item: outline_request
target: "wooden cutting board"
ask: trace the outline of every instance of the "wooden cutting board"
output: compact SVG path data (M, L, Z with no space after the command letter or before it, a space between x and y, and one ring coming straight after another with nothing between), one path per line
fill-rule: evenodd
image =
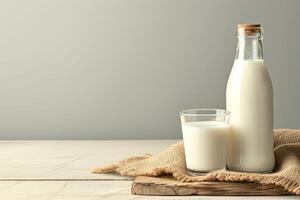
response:
M248 196L255 195L253 196L262 195L270 196L281 195L294 195L287 191L282 187L271 184L266 185L262 185L257 183L249 182L213 182L191 183L182 183L178 181L172 177L145 177L141 176L136 178L132 184L131 193L137 195L152 195L173 196L192 195L215 196L227 196L244 195Z

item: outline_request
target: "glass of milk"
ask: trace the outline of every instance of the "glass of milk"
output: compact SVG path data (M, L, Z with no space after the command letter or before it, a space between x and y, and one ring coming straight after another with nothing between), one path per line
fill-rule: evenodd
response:
M229 124L230 112L226 110L218 109L193 109L191 110L185 110L180 113L181 118L183 138L186 162L186 166L189 172L208 172L212 171L226 168L227 140L229 129Z

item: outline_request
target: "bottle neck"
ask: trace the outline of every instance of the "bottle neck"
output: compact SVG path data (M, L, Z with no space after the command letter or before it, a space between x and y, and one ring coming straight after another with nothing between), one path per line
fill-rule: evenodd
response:
M249 36L241 35L243 36L238 36L238 41L236 50L236 54L235 59L240 60L246 60L263 59L262 36Z

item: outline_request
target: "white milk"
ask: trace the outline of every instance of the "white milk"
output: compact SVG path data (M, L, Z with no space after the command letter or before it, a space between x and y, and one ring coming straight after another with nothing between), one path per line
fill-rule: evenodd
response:
M187 168L192 171L201 172L205 172L220 169L226 168L226 157L227 141L227 137L229 125L224 122L208 121L200 121L198 122L189 122L182 125L182 128L184 144Z
M229 142L228 156L227 165L229 169L233 170L251 172L268 172L272 170L274 166L273 139L273 102L272 83L264 63L263 59L254 59L244 60L235 60L227 85L226 98L226 104L227 108L231 113L230 123L231 127Z

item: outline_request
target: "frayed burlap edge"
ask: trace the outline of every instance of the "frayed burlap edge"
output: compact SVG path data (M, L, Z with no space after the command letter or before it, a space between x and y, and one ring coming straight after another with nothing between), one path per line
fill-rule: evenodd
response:
M125 176L157 176L166 174L170 174L178 180L182 182L192 182L215 181L251 181L256 182L262 184L272 184L283 187L288 191L300 196L300 187L295 181L285 178L287 177L273 176L268 177L262 176L257 176L257 174L239 174L239 176L231 174L225 174L221 172L215 172L211 173L206 176L189 176L186 172L179 169L169 168L157 168L152 170L151 173L146 173L130 175L130 173L124 173L119 170L121 166L133 161L142 160L151 156L150 153L146 155L137 157L133 157L129 158L117 163L108 165L100 168L93 169L92 172L95 173L106 173L117 172Z
M236 171L233 175L228 171L225 173L221 171L217 171L210 173L205 176L190 176L186 171L181 168L177 168L173 166L171 167L165 167L155 168L150 171L146 172L145 171L141 172L134 171L129 171L123 172L121 167L133 162L137 162L143 160L152 156L151 154L144 154L146 155L131 157L116 163L107 165L100 168L96 168L92 170L92 173L107 173L116 172L124 176L156 176L170 174L178 180L182 182L192 182L215 181L247 181L256 182L262 184L272 184L283 187L288 191L297 195L300 195L300 187L296 181L289 179L285 177L273 175L269 176L265 176L262 174L241 173L237 176ZM283 145L279 145L274 149L275 151ZM300 145L298 142L291 145Z

